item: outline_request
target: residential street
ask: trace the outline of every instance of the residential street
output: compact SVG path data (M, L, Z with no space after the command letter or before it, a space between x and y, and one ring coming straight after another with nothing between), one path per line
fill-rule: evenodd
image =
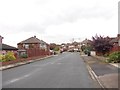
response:
M32 63L17 67L5 70L2 73L3 88L100 88L100 86L97 81L93 80L90 75L86 67L86 65L80 56L79 53L75 52L75 53L66 52L61 54L60 54L50 58Z

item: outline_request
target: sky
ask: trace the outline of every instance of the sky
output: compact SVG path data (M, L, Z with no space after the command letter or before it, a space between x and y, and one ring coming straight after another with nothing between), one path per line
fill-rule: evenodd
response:
M3 43L11 45L17 47L17 43L18 43L30 37L35 36L40 39L43 40L48 43L58 43L58 44L70 42L73 40L80 41L84 40L86 38L91 39L91 37L96 35L96 34L104 36L116 37L118 32L118 1L120 0L0 0L0 35L4 37L3 42Z

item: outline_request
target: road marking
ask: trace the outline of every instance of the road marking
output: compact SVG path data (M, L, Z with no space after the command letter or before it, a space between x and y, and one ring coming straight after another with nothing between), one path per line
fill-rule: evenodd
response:
M61 63L56 63L59 64L63 64Z
M37 69L32 72L21 77L17 78L7 81L4 83L3 82L3 86L16 82L23 79L28 77L32 75L41 70L39 67L38 69Z
M9 82L12 83L18 81L20 79L14 79Z

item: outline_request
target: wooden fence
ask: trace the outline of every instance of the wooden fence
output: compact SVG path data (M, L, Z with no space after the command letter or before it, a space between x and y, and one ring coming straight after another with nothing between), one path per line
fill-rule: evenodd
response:
M49 55L50 55L50 54L49 50L35 49L30 49L26 50L27 52L28 58L20 58L17 54L16 52L15 54L16 60L9 61L3 62L2 63L0 66L2 65L3 66L11 64L16 64L14 63L22 62L30 60L36 60L36 59L45 57Z
M39 49L28 49L27 52L28 57L32 57L41 56L51 55L50 54L49 50Z

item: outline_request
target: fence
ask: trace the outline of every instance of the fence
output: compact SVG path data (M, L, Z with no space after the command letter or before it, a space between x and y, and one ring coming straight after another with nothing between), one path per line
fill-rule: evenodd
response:
M48 55L50 55L50 54L49 50L37 49L30 49L26 50L27 52L28 58L20 58L17 53L14 53L14 54L16 58L16 60L6 61L8 62L2 62L2 64L0 66L2 65L3 66L16 63L21 62L27 61L30 60L34 60L38 58L42 58Z
M28 49L27 52L28 57L32 57L41 56L50 55L50 54L49 50L39 49Z

